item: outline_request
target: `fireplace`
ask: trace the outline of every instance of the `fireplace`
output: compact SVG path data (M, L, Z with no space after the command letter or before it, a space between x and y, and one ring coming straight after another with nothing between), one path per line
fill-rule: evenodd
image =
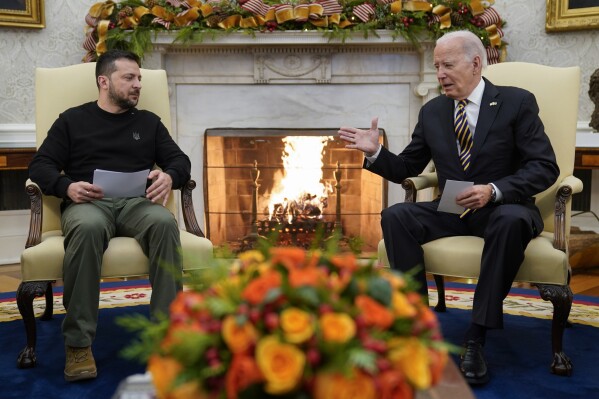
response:
M374 252L380 239L380 212L386 205L387 182L362 168L363 156L359 151L346 149L345 143L336 137L336 129L244 129L216 128L207 130L204 135L204 201L206 220L206 233L216 247L223 246L235 251L249 249L257 235L266 236L276 232L279 245L291 245L309 247L317 237L328 238L336 228L342 235L341 245L350 246L359 239L363 253ZM384 130L381 128L381 143L385 142Z
M166 69L169 82L172 123L171 133L192 161L191 177L199 184L194 192L194 207L199 224L216 244L247 234L248 213L251 208L251 171L255 159L260 172L258 193L261 197L270 186L266 178L280 165L262 160L260 151L252 156L251 151L236 164L223 162L232 155L222 150L220 176L237 174L246 181L236 180L239 208L236 216L228 216L230 207L220 209L226 202L227 192L207 193L213 179L205 168L211 152L209 138L228 129L238 129L236 142L249 145L251 135L261 140L279 140L294 131L302 133L320 131L319 135L334 134L340 126L369 127L372 116L379 116L379 125L385 127L385 139L390 150L397 153L408 143L421 105L438 94L438 84L432 60L433 43L423 42L418 47L386 31L379 31L377 36L362 37L359 33L342 41L323 37L321 32L282 32L260 33L253 37L236 33L187 44L173 43L174 35L159 35L153 39L153 51L145 54L144 67ZM377 239L367 237L370 233L380 236L379 222L368 218L378 218L381 206L403 201L404 191L399 184L389 184L387 190L379 182L376 189L366 189L376 177L361 169L361 156L344 153L342 158L328 157L323 168L323 179L331 184L338 159L340 163L343 227L349 234L359 236L371 245ZM383 197L371 210L360 204L361 211L350 210L349 206L357 206L350 195L357 195L362 198L371 192ZM324 213L329 221L335 212L336 196L334 192ZM325 154L341 154L340 143L333 141L327 143ZM361 184L358 191L351 183L359 172ZM230 189L233 183L221 177L220 184ZM230 139L223 136L220 140L224 146ZM244 136L239 132L252 130L252 134Z

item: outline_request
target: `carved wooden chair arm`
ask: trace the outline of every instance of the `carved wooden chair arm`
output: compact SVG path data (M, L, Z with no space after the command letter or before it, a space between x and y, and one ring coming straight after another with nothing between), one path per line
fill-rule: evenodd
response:
M28 248L36 245L41 242L41 233L43 213L42 200L42 192L38 185L29 179L26 182L25 190L30 200L30 218L29 231L25 247Z
M418 190L429 188L438 187L438 177L435 171L429 173L425 173L415 177L411 177L406 179L402 182L402 187L405 191L405 202L416 202L416 197Z
M554 228L554 240L553 244L554 248L567 252L567 233L566 229L567 225L566 214L566 201L574 194L581 192L583 188L583 184L581 180L576 177L571 175L566 177L558 184L556 192L555 203Z
M191 179L181 188L181 196L183 217L185 226L187 231L197 236L201 237L205 237L203 232L199 226L195 213L193 205L192 195L192 191L196 186L196 182Z

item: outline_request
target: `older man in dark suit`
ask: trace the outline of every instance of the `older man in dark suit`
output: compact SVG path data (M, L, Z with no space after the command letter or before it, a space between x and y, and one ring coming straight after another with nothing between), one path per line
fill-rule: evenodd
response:
M441 191L448 180L469 181L475 183L454 198L457 204L468 210L462 215L437 211L439 201L395 204L383 211L381 223L388 257L393 268L405 272L420 266L417 276L424 296L427 292L421 244L446 236L473 235L484 238L485 243L481 261L481 271L474 297L471 326L466 331L460 367L465 379L472 384L486 383L489 377L482 349L487 329L503 328L503 300L507 295L524 257L524 252L529 242L543 230L543 222L532 196L550 187L560 174L553 150L538 114L539 109L533 94L520 88L495 86L480 75L486 64L486 52L479 38L469 31L456 31L445 35L438 40L434 52L434 65L444 94L430 101L421 108L411 141L399 155L393 154L378 142L378 119L374 117L370 131L342 126L337 134L349 144L345 146L365 152L365 168L393 182L398 183L423 171L431 159L436 167Z

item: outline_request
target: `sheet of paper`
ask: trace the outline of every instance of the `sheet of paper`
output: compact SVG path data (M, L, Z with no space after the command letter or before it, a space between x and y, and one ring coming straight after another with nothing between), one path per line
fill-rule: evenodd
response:
M144 196L145 194L147 180L150 170L148 169L136 172L126 173L97 169L94 171L93 184L102 188L105 197L112 198L127 198Z
M465 208L457 205L455 199L457 195L469 187L473 185L473 182L461 181L447 180L444 188L443 193L438 206L438 211L451 213L460 214L464 212Z

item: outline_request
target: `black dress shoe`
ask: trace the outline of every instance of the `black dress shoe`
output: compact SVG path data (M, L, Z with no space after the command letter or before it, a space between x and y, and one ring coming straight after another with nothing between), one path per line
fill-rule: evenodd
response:
M460 369L466 381L472 385L479 385L487 383L489 380L489 376L486 363L484 358L481 344L473 340L468 340L464 346L464 351L461 356Z

